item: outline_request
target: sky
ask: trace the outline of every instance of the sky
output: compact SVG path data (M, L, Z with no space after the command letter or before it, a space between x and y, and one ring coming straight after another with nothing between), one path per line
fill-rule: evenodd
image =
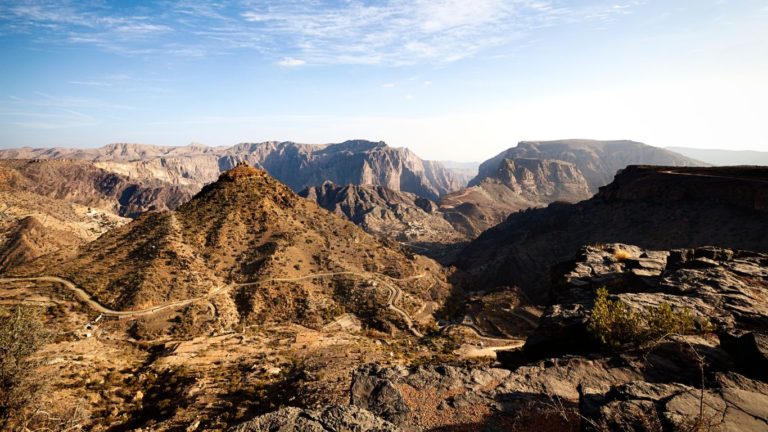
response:
M768 0L384 0L380 1L260 0L208 1L0 0L0 148L69 146L92 147L118 142L175 145L201 143L214 146L273 140L320 144L363 138L409 148L427 160L482 161L521 141L573 138L630 139L652 145L768 151Z

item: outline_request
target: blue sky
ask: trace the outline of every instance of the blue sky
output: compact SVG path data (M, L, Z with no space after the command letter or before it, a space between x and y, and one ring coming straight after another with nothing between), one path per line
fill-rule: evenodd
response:
M229 2L175 1L0 1L0 147L37 146L98 146L113 142L183 145L194 141L216 146L278 139L318 144L362 137L412 149L421 156L429 159L483 160L522 140L571 138L634 139L653 145L768 150L768 0L543 0L235 1Z

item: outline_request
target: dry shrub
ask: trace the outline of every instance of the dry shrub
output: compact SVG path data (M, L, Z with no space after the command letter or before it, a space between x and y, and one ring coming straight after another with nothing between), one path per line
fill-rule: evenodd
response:
M625 250L621 249L616 249L613 254L613 258L615 262L622 262L626 260L631 257L631 253Z

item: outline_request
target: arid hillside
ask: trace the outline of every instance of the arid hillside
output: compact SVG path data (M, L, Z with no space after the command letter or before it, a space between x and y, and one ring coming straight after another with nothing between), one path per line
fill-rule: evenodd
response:
M35 262L23 269L30 274L51 274L71 280L94 296L100 303L117 310L137 310L227 291L231 318L258 321L293 321L312 326L320 326L349 311L386 328L393 324L407 330L411 323L395 310L388 309L387 304L395 294L405 304L418 308L423 301L442 301L447 292L443 270L431 260L403 252L399 246L387 246L354 225L331 214L299 196L261 170L242 164L221 175L218 181L205 187L198 195L175 211L145 213L131 223L108 233L70 254L64 253ZM390 285L399 280L404 292Z
M46 197L109 211L121 216L132 217L147 211L173 209L193 196L190 186L174 185L157 178L138 179L104 170L89 162L72 160L16 159L0 160L0 190L11 193L28 192Z
M107 231L128 222L128 219L122 218L107 211L35 194L30 192L16 191L10 192L0 187L0 274L16 266L20 265L40 256L63 249L73 248L94 240Z

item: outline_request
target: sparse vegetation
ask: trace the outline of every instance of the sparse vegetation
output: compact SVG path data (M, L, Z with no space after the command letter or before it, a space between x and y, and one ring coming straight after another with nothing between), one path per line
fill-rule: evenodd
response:
M49 335L39 317L42 312L36 309L22 306L16 306L10 309L0 309L0 390L0 430L22 430L26 428L34 410L30 403L36 400L43 387L43 381L33 374L35 362L32 358L33 354L45 343Z
M596 293L595 304L589 321L588 328L603 344L615 348L627 345L641 346L649 342L670 334L693 334L699 332L711 332L713 328L709 320L696 320L689 310L676 310L666 303L639 311L633 310L621 300L611 300L607 289L603 287L598 289Z

